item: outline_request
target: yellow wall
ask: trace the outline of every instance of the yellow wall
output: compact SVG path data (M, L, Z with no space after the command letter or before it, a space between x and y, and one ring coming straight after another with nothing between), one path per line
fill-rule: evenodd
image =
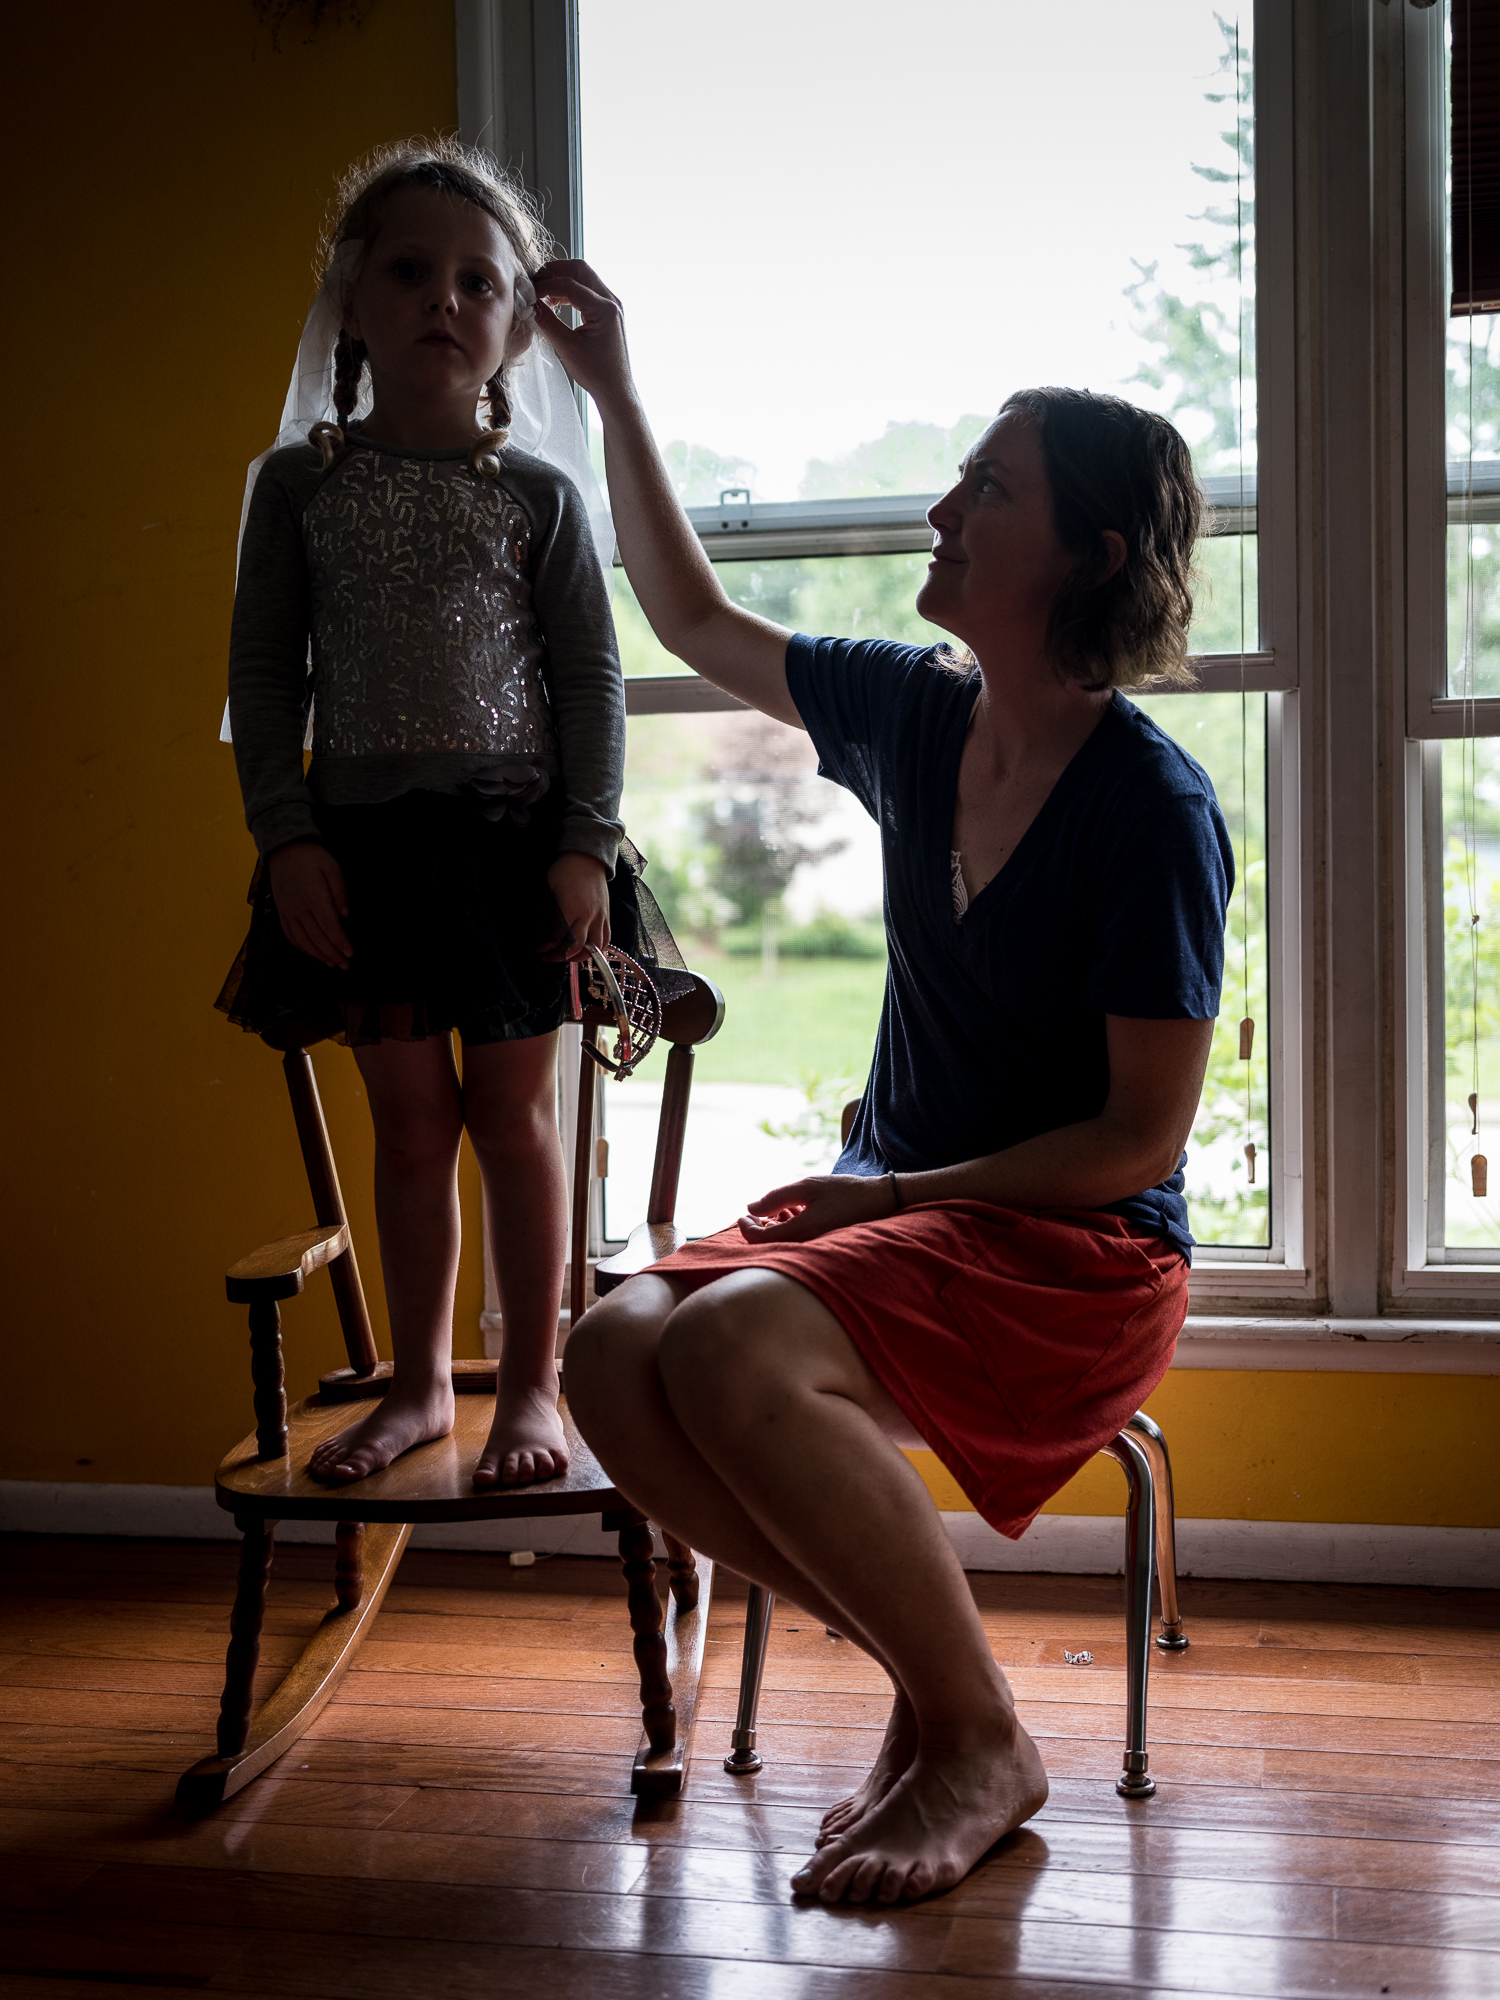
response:
M275 1058L212 1011L211 1002L241 936L251 860L228 751L217 744L235 536L246 461L270 440L310 288L310 257L335 171L374 142L455 123L451 0L375 0L359 28L326 23L308 45L294 15L275 50L248 0L127 8L88 0L67 10L30 9L10 35L10 309L4 317L8 654L3 802L10 821L4 998L8 1368L0 1472L25 1479L199 1483L250 1421L243 1315L223 1303L222 1272L244 1250L311 1220ZM1480 1427L1495 1435L1495 1381L1206 1373L1171 1377L1150 1405L1170 1432L1184 1514L1471 1525L1496 1519ZM367 1124L349 1057L327 1048L317 1058L377 1323L383 1307L369 1200ZM319 1278L287 1315L290 1385L300 1393L341 1354L326 1282ZM1059 1511L1117 1512L1120 1475L1099 1463L1051 1503ZM476 1352L480 1281L471 1235L458 1309L460 1352Z
M88 0L82 7L25 10L26 30L9 34L10 303L4 317L7 617L4 808L10 822L5 957L7 1325L12 1347L1 1464L11 1478L204 1482L225 1446L249 1427L244 1317L223 1302L222 1270L247 1249L312 1221L276 1059L211 1006L241 937L253 851L243 825L230 750L216 742L244 466L272 438L312 283L312 254L336 172L373 143L456 124L452 0L375 0L360 27L324 23L310 45L294 11L274 49L249 0L160 0L144 9ZM367 1124L348 1054L327 1048L317 1056L376 1319L384 1308L368 1193ZM290 1380L301 1391L342 1352L324 1280L288 1313ZM476 1353L481 1280L472 1247L462 1280L463 1347Z

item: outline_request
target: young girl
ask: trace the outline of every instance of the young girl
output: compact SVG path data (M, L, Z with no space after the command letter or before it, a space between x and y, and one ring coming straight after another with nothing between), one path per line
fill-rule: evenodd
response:
M567 1468L554 1353L566 1238L565 1183L554 1109L557 1028L566 1016L567 960L611 939L640 951L635 885L619 853L625 701L601 559L586 507L559 457L591 484L573 400L557 370L548 407L545 349L532 354L535 295L529 281L550 247L530 207L483 156L444 142L387 149L350 175L288 401L294 436L252 470L231 637L229 712L248 825L259 852L249 937L218 1003L238 1024L259 1031L288 1018L348 1042L367 1088L376 1133L376 1207L395 1365L389 1393L312 1457L310 1470L331 1482L354 1481L452 1428L451 1325L460 1234L455 1162L466 1129L479 1162L492 1229L505 1328L494 1426L473 1475L477 1487L552 1479ZM546 458L508 443L516 390L525 390ZM462 1080L454 1064L452 1031L463 1040ZM313 759L303 776L309 702Z

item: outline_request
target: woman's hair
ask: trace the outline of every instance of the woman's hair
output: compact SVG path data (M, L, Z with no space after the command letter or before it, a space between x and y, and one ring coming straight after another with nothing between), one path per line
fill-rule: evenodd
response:
M379 147L343 174L318 251L318 274L321 281L343 242L357 242L364 246L359 262L379 232L387 203L396 192L412 187L432 190L472 204L494 219L514 251L519 267L530 277L550 258L554 247L529 194L483 152L448 136L430 140L413 140ZM364 344L341 330L335 349L335 404L341 425L347 424L356 405L365 357ZM507 433L511 419L501 366L486 385L492 427L475 450ZM360 267L356 262L343 282L351 288Z
M1071 388L1045 387L1015 392L1001 408L1026 415L1039 437L1058 536L1075 561L1053 607L1046 636L1047 653L1060 676L1077 681L1090 691L1160 682L1191 686L1186 639L1193 609L1193 552L1204 523L1204 504L1184 438L1167 419L1116 397ZM1116 530L1125 541L1125 562L1109 577L1105 530Z

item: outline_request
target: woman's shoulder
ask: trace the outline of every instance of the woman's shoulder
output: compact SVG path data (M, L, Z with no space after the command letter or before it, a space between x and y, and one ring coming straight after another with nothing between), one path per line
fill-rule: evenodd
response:
M1130 793L1138 799L1143 792L1194 800L1217 807L1216 793L1206 770L1151 717L1117 691L1110 715L1111 726L1100 747L1117 775L1128 782Z
M889 640L817 637L796 632L788 643L787 672L795 700L799 686L879 709L945 708L963 702L973 671L958 662L943 644L920 646Z

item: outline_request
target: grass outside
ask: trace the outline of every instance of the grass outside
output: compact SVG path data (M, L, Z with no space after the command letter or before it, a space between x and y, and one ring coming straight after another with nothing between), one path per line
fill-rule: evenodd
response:
M698 1049L694 1081L799 1084L805 1072L828 1080L842 1075L861 1089L868 1071L886 978L885 960L781 959L774 977L766 980L757 959L690 950L686 954L693 969L716 982L726 997L726 1018L718 1036ZM665 1072L665 1048L657 1047L637 1074L657 1082Z

